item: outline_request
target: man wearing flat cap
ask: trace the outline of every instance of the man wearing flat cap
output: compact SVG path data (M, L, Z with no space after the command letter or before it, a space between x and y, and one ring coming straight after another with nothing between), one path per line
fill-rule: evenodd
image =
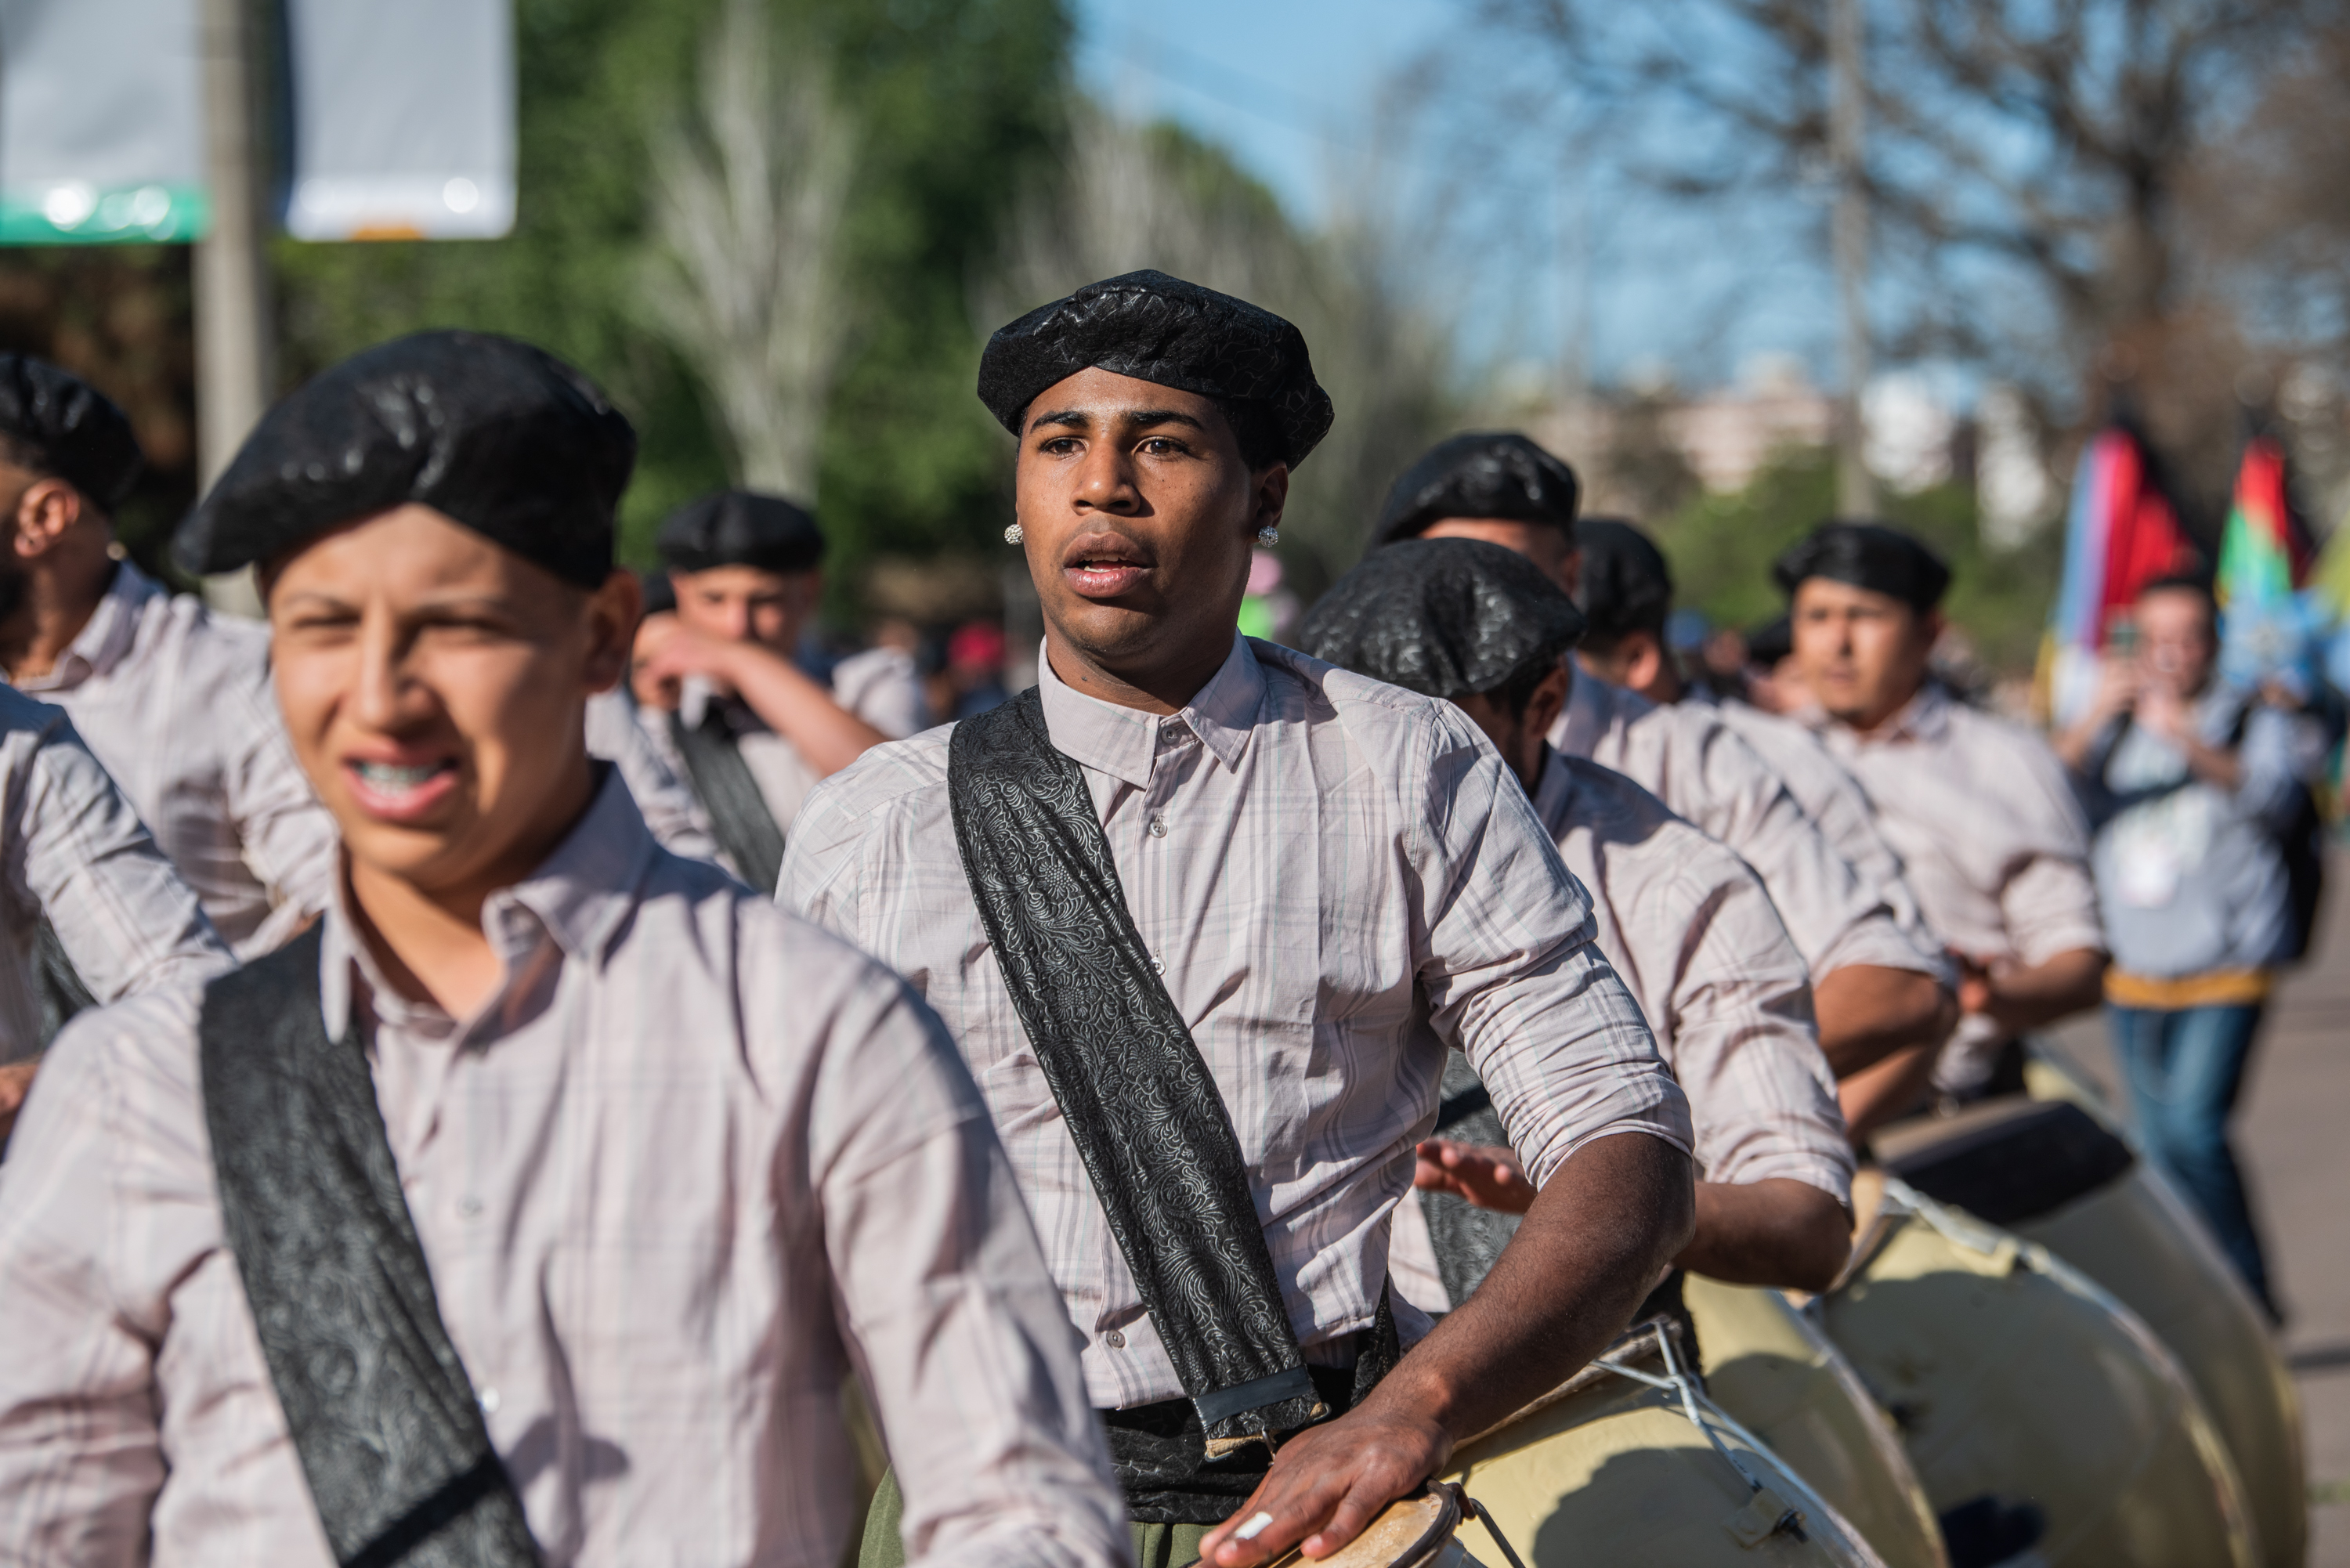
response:
M1891 1054L1939 1043L1952 1023L1948 967L1938 948L1905 930L1885 890L1863 881L1761 755L1710 710L1686 705L1658 706L1600 678L1575 680L1548 739L1562 753L1598 763L1633 779L1680 815L1742 857L1760 875L1811 970L1821 1044L1839 1075L1852 1075ZM1573 470L1519 434L1478 432L1440 443L1395 482L1382 513L1380 539L1471 537L1519 549L1582 604L1586 561L1578 540Z
M196 597L173 595L125 558L114 544L112 513L134 485L144 461L128 420L111 401L66 371L31 357L0 353L0 514L8 518L11 547L0 554L0 661L16 688L63 708L201 899L213 924L243 957L269 951L324 909L334 865L335 826L292 757L268 684L268 631L258 624L213 615Z
M1665 626L1673 607L1673 583L1668 563L1652 540L1627 520L1586 517L1576 524L1583 554L1579 603L1590 625L1576 655L1583 670L1659 706L1684 703L1714 714L1760 755L1866 888L1882 898L1915 951L1929 957L1942 951L1942 943L1927 924L1898 857L1885 838L1866 794L1806 726L1744 702L1720 702L1708 688L1686 680L1666 647ZM1939 1036L1887 1052L1877 1063L1898 1059L1905 1067L1845 1061L1844 1112L1856 1139L1898 1108L1903 1081L1913 1081L1940 1042ZM1956 1023L1954 971L1941 976L1948 1012L1943 1034Z
M801 670L795 657L819 604L824 539L812 514L786 499L743 491L726 491L691 503L665 521L656 542L674 594L670 613L649 616L637 639L638 687L656 696L637 713L673 769L690 782L731 868L762 891L773 894L789 828L810 788L886 739L902 739L922 726L922 698L912 659L899 649L876 648L846 659L823 683Z
M1943 1096L1961 1100L2020 1085L2021 1054L2011 1047L2023 1033L2097 1003L2106 959L2084 821L2058 760L2037 735L1958 701L1931 675L1929 658L1943 626L1939 606L1950 575L1926 545L1899 530L1874 522L1828 522L1786 552L1774 566L1774 578L1790 598L1794 659L1814 701L1791 715L1813 731L1863 786L1930 925L1959 958L1961 1022L1931 1075ZM1890 1061L1881 1070L1913 1082L1921 1075Z
M1517 552L1476 539L1409 540L1373 553L1318 601L1300 630L1305 649L1346 669L1452 702L1492 740L1593 904L1601 950L1632 989L1691 1106L1698 1178L1695 1234L1676 1264L1729 1282L1820 1291L1835 1280L1849 1251L1852 1153L1813 1025L1807 970L1757 876L1742 861L1617 773L1555 752L1544 737L1577 675L1562 656L1585 633L1586 618L1550 576ZM1419 1150L1420 1201L1399 1212L1397 1281L1414 1302L1439 1313L1469 1299L1510 1222L1465 1209L1522 1212L1533 1194L1488 1107L1463 1111ZM1446 1104L1470 1106L1481 1085L1462 1056L1448 1060Z
M1606 1345L1690 1232L1688 1111L1627 991L1592 943L1591 909L1493 750L1457 710L1237 634L1252 548L1274 537L1291 477L1334 417L1295 327L1251 304L1148 271L1090 285L998 330L982 358L980 397L1017 441L1014 524L1046 623L1038 686L988 713L873 752L814 791L793 833L781 898L903 972L940 1012L971 1063L1041 1229L1147 1562L1264 1563L1295 1547L1321 1557L1445 1464L1454 1444L1498 1421ZM1434 1116L1446 1046L1461 1047L1486 1082L1539 1195L1486 1292L1436 1327L1386 1287L1388 1223ZM911 1474L877 1497L865 1562L896 1562L889 1513L920 1501Z
M588 698L622 677L639 602L635 576L613 569L613 511L633 465L634 432L585 377L535 348L494 336L436 331L379 346L321 375L271 410L176 539L181 563L200 573L256 566L274 628L275 685L296 756L341 829L339 869L320 924L234 974L83 1014L68 1028L35 1090L0 1194L0 1539L21 1563L834 1564L849 1529L841 1384L861 1376L909 1480L908 1539L918 1562L1111 1565L1124 1550L1107 1463L1033 1227L968 1075L933 1015L894 976L709 866L666 853L582 736Z

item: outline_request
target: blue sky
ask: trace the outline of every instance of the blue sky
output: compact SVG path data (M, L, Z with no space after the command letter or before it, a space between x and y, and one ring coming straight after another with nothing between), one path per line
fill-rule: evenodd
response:
M1834 370L1831 302L1804 204L1783 200L1744 213L1668 212L1640 192L1578 184L1535 133L1515 140L1483 124L1492 158L1471 169L1435 169L1440 151L1425 144L1414 161L1418 171L1487 192L1517 192L1482 203L1483 215L1514 207L1522 215L1502 225L1448 236L1476 265L1460 269L1464 300L1456 304L1471 355L1479 361L1557 365L1573 322L1586 325L1582 358L1593 375L1616 379L1661 362L1692 384L1725 380L1759 352L1796 352L1824 377ZM1456 34L1476 0L1196 0L1178 9L1140 0L1079 0L1078 77L1085 87L1133 119L1173 119L1227 148L1306 223L1319 217L1330 164L1371 141L1382 85L1435 54L1460 61ZM1425 126L1439 140L1484 109L1473 88L1440 101ZM1475 66L1455 79L1480 80Z

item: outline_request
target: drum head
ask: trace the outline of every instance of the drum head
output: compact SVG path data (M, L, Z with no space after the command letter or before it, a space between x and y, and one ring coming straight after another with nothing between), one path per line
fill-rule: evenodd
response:
M1461 1519L1459 1488L1440 1483L1389 1505L1352 1542L1330 1556L1310 1561L1295 1551L1276 1560L1272 1568L1300 1568L1310 1563L1314 1568L1433 1568L1447 1553Z

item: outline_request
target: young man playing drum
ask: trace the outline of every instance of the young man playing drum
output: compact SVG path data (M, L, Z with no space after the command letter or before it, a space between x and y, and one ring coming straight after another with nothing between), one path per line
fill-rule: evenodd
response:
M1566 596L1523 556L1482 540L1411 540L1375 552L1317 602L1300 632L1305 649L1345 668L1453 702L1490 738L1594 904L1600 949L1633 990L1691 1105L1699 1172L1695 1236L1676 1261L1684 1268L1731 1282L1823 1290L1847 1257L1853 1158L1812 1023L1807 971L1760 881L1744 863L1618 774L1554 750L1544 738L1576 676L1561 658L1582 633L1585 620ZM1474 1136L1490 1147L1499 1131L1482 1112L1420 1148L1419 1186L1488 1208L1523 1213L1531 1192L1508 1149L1457 1142ZM1489 1238L1440 1205L1430 1219L1445 1233L1413 1284L1435 1311L1468 1303ZM1463 1105L1476 1080L1457 1066L1447 1104Z
M342 864L321 926L236 974L88 1014L68 1030L36 1089L0 1196L0 1535L13 1562L92 1564L145 1562L832 1564L847 1530L840 1385L861 1373L909 1480L908 1543L919 1562L1110 1565L1123 1557L1122 1524L1057 1298L985 1111L937 1020L890 974L712 868L660 849L618 778L585 750L584 706L625 670L639 586L612 565L613 510L634 461L630 427L578 373L521 343L434 332L374 348L311 381L268 414L177 542L191 571L259 566L274 628L276 687L297 757L341 829Z
M1938 606L1950 578L1948 567L1915 538L1880 523L1826 523L1779 558L1773 575L1790 597L1794 655L1814 701L1790 716L1812 730L1868 793L1884 835L1900 857L1927 919L1957 956L1962 1020L1931 1071L1941 1095L1960 1101L2022 1088L2021 1035L2098 1003L2106 959L2083 816L2057 758L2036 734L1957 701L1930 672L1930 657L1943 626ZM1892 1085L1908 1084L1914 1099L1923 1075L1898 1058L1876 1069Z
M1746 860L1762 878L1812 972L1821 1044L1839 1075L1855 1073L1893 1053L1941 1042L1954 1021L1949 967L1939 949L1903 927L1882 889L1863 883L1762 758L1712 711L1689 705L1657 706L1602 680L1579 679L1548 738L1557 751L1619 771ZM1525 553L1578 603L1585 565L1575 530L1578 487L1571 468L1520 434L1475 432L1440 442L1397 480L1383 507L1378 535L1386 542L1419 536L1478 538Z
M1612 1337L1689 1231L1688 1113L1627 992L1590 942L1589 908L1496 757L1457 711L1236 635L1251 550L1277 528L1291 473L1333 418L1295 327L1239 300L1147 271L1090 286L998 331L982 360L981 398L1019 441L1014 540L1024 545L1047 626L1039 687L985 716L875 751L813 792L794 832L781 897L895 966L937 1007L980 1078L1077 1330L1147 1561L1255 1564L1297 1546L1324 1556L1443 1465L1452 1448L1575 1368ZM1490 1292L1437 1329L1384 1290L1388 1212L1409 1188L1414 1146L1432 1122L1445 1044L1460 1044L1482 1071L1540 1192ZM868 1563L895 1560L886 1527L868 1532Z

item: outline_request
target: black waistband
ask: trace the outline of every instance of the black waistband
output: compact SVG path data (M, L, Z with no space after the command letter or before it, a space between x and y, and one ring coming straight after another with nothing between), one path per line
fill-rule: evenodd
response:
M1143 1523L1213 1524L1225 1520L1245 1501L1271 1465L1273 1443L1250 1441L1211 1459L1206 1454L1206 1435L1195 1403L1186 1397L1098 1412L1105 1425L1115 1471L1133 1520ZM1392 1308L1392 1285L1383 1285L1372 1327L1353 1335L1354 1364L1343 1366L1306 1366L1326 1421L1359 1404L1400 1359L1401 1352Z

